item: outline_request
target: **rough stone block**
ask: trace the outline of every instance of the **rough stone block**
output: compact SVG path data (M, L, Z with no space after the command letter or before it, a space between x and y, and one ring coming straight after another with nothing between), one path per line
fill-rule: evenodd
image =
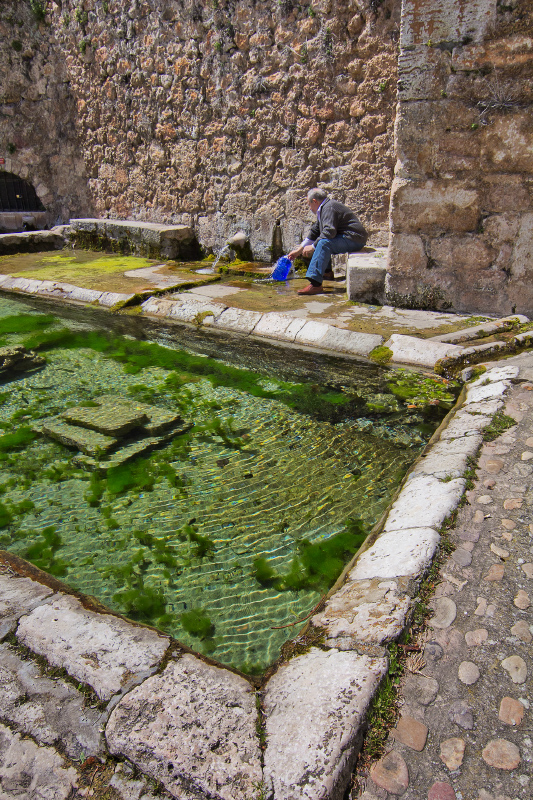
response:
M267 683L264 704L266 717L267 747L265 754L265 781L279 800L318 800L326 797L335 800L343 797L362 737L362 725L368 706L386 669L386 659L372 658L352 652L324 651L313 648L309 653L295 658L283 665Z
M469 186L466 182L451 180L408 181L396 178L393 184L391 195L391 225L394 232L419 234L424 232L429 233L469 231L475 231L480 217L480 200L477 191Z
M95 400L111 409L126 409L131 413L135 413L141 415L146 418L143 424L143 430L150 435L155 435L160 433L181 421L181 415L166 409L132 400L127 399L116 395L109 394L100 396Z
M496 4L485 0L450 0L445 4L422 4L417 0L404 0L402 7L401 48L419 45L427 46L429 41L437 44L441 42L459 41L467 36L473 38L476 42L482 40L485 32L494 24L496 16Z
M22 738L20 734L13 734L9 728L0 723L0 797L4 800L12 798L27 798L31 800L66 800L71 797L77 783L77 774L75 769L67 765L54 749L47 747L39 747L30 739Z
M398 96L400 101L413 101L436 100L440 99L450 73L451 59L448 52L430 48L424 45L400 52L398 63Z
M428 260L425 252L423 240L419 236L412 234L401 234L393 233L391 236L388 259L388 269L396 274L403 275L416 275L426 269ZM348 294L351 300L350 290L348 285Z
M79 601L71 596L59 595L56 599L38 607L20 620L17 635L20 641L36 653L45 657L51 665L64 667L70 675L90 685L102 700L108 700L115 694L127 689L154 670L163 658L169 643L168 638L142 626L136 626L109 614L101 614L85 609Z
M103 292L98 299L99 305L110 308L114 306L118 303L125 303L129 301L136 296L133 294L129 294L113 292Z
M453 479L447 482L443 482L429 475L421 475L415 477L406 483L399 497L393 504L388 515L384 528L385 532L390 531L407 530L413 528L429 528L438 530L446 518L456 507L464 490L465 483L464 479Z
M337 641L344 643L342 649L353 649L358 643L377 645L396 639L405 626L405 621L411 605L411 600L407 592L410 578L401 577L394 579L383 579L377 578L346 582L327 602L323 611L312 618L313 624L326 629L327 643L331 646L336 646Z
M108 745L113 754L126 757L144 772L162 783L173 797L190 800L205 796L220 800L245 800L256 795L255 785L262 781L260 751L255 727L257 715L252 685L232 672L209 665L188 654L178 660L170 662L162 673L150 678L127 694L112 711L106 730Z
M411 364L422 367L433 368L437 362L444 357L457 354L458 356L463 350L459 346L437 342L432 342L400 334L393 334L385 344L393 353L392 362L397 363Z
M481 161L487 172L496 170L527 174L533 172L533 113L529 110L524 110L519 112L495 117L491 124L483 127L481 134Z
M93 303L99 300L102 294L100 291L88 289L80 287L75 287L68 293L68 299L74 301L86 304Z
M141 304L141 309L144 314L156 316L169 316L171 310L175 301L152 297Z
M529 36L519 34L506 38L500 37L495 41L454 48L452 55L452 65L455 70L463 70L468 71L479 70L490 65L491 70L497 67L506 67L511 63L515 65L529 64L533 59L533 39Z
M347 292L348 298L352 301L366 302L382 304L385 302L385 279L387 270L385 264L374 266L348 266L347 271Z
M219 303L203 303L187 298L182 302L173 304L169 314L170 318L180 320L180 321L205 326L211 325L215 319L223 313L227 307Z
M87 756L96 756L105 753L101 731L105 714L85 704L85 696L72 685L59 678L53 680L42 675L36 663L29 659L21 659L16 650L8 645L0 645L0 694L2 698L2 717L15 729L34 738L39 744L50 745L60 742L63 750L72 758L77 760L83 752Z
M2 570L9 569L1 564L0 579L0 639L13 630L19 618L41 604L45 599L53 594L52 589L28 578L18 576Z
M414 576L422 574L430 564L440 540L440 536L434 529L417 527L413 529L403 529L399 531L391 531L382 533L373 545L360 556L348 576L351 581L372 579L376 578L387 579L406 576Z

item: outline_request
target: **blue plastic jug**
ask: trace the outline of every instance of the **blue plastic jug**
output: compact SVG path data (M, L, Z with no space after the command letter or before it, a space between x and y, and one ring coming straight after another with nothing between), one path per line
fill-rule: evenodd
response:
M270 277L272 280L281 281L285 281L287 278L292 267L292 261L286 256L281 256L278 260Z

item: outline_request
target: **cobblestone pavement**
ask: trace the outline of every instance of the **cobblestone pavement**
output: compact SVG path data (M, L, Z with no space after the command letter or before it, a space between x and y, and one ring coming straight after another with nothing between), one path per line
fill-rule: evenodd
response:
M455 549L440 569L437 587L430 604L433 612L423 636L423 653L411 663L412 671L406 670L400 688L400 719L389 735L384 756L365 774L359 774L360 800L481 800L529 800L533 795L533 711L531 707L532 674L533 518L533 383L521 382L510 389L504 411L518 423L495 440L482 445L474 488L467 492L467 503L460 509L450 537Z

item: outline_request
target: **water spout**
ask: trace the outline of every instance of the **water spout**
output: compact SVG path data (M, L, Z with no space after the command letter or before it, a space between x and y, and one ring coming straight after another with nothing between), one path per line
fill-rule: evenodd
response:
M202 274L214 274L217 266L220 260L224 253L230 249L230 244L225 244L219 251L216 256L215 260L210 267L202 268L196 271L197 273Z

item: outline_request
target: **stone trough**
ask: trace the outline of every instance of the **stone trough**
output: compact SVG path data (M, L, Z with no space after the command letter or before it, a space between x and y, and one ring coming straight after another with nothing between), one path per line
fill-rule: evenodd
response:
M8 699L2 714L7 725L0 726L0 772L9 764L22 764L32 779L54 787L54 798L66 800L76 785L77 772L49 746L54 741L63 753L105 756L106 752L133 765L140 773L153 779L163 788L164 796L186 800L250 800L254 798L337 800L343 797L363 735L365 715L388 667L386 644L396 639L408 622L417 587L440 543L439 527L456 507L464 491L467 459L476 456L486 427L503 404L504 393L520 371L515 366L492 369L467 387L461 406L448 419L410 473L384 521L311 622L309 630L322 633L321 643L279 664L258 689L247 678L187 650L171 638L145 626L132 623L82 597L20 559L2 552L0 575L0 632L14 636L1 646L3 654L2 695ZM18 661L17 641L52 665L62 667L79 688L59 680L52 690L45 675ZM118 784L122 800L131 797L137 781L123 777ZM85 710L80 688L89 686L98 702ZM60 698L70 711L58 717L56 710ZM39 760L48 759L46 771Z

